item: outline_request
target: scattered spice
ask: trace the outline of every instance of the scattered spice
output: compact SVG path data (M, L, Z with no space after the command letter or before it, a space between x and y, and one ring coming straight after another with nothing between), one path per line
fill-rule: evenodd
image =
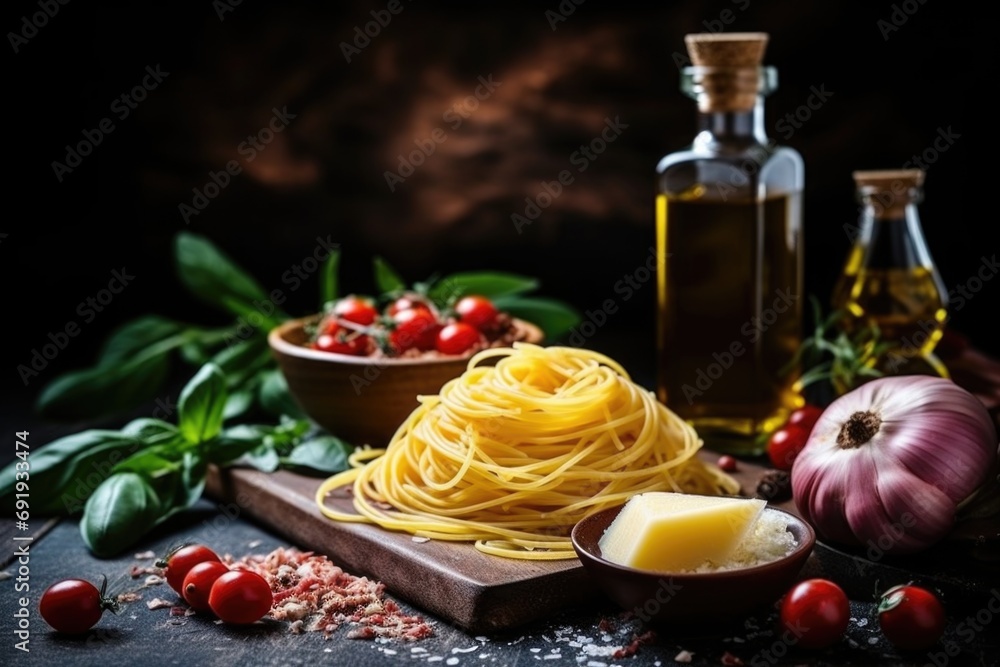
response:
M691 663L693 659L693 655L690 651L684 650L680 650L674 658L674 661L678 663Z
M154 598L147 601L146 606L151 610L163 608L169 608L174 606L173 602L159 598Z
M269 617L279 621L302 622L293 628L292 632L321 631L328 638L341 626L349 624L353 626L347 633L347 638L356 639L392 638L411 641L434 636L433 628L421 616L406 614L395 601L386 598L384 583L348 574L325 556L293 549L279 548L265 555L250 555L237 560L227 554L222 560L232 568L250 570L262 576L271 586L275 598Z
M146 551L140 552L135 554L134 557L137 560L148 560L152 559L156 557L156 553L150 549Z
M721 659L721 664L723 665L736 667L741 666L745 664L742 659L735 655L727 651L723 655Z
M635 655L641 645L647 644L655 639L655 635L652 631L648 631L640 635L633 635L633 639L628 645L618 649L612 655L613 658L618 659Z
M118 603L123 604L129 603L137 601L141 599L141 595L135 592L126 592L117 595L115 599Z
M725 472L734 472L738 470L738 462L733 456L727 455L723 455L718 458L717 464L720 469Z
M772 502L781 502L790 499L792 495L790 472L775 469L771 469L764 472L761 476L756 489L756 497Z

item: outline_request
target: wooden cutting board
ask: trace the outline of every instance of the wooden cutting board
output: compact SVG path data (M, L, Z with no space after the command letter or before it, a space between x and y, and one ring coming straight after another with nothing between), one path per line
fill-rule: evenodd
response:
M313 498L322 480L282 471L268 474L246 468L210 472L207 492L222 504L223 512L249 517L277 532L301 548L324 554L350 572L379 580L395 595L472 633L488 633L512 628L544 617L556 611L597 599L600 593L576 559L557 561L522 561L492 556L479 552L470 544L434 541L415 542L409 534L392 532L369 524L338 522L325 517L319 510ZM763 468L743 462L735 475L741 482L745 493L752 494ZM335 499L330 505L351 512L348 499ZM714 461L718 455L703 450L702 459ZM775 506L793 510L789 502Z

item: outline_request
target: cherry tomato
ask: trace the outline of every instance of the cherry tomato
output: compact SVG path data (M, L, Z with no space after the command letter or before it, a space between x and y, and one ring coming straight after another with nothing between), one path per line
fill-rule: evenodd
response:
M882 594L877 610L879 624L884 635L893 645L902 650L925 650L936 644L943 634L946 624L946 614L939 600L931 591L911 584L894 586Z
M435 350L437 335L442 325L430 310L423 308L411 308L405 310L401 310L393 316L394 327L389 335L389 343L397 354L415 348L422 351Z
M823 413L823 409L815 405L807 404L792 411L786 421L784 426L800 426L810 431Z
M429 304L423 298L417 295L406 295L397 298L389 304L386 310L386 315L393 317L398 313L405 310L416 309L430 310Z
M436 349L443 354L458 355L465 353L478 343L481 339L481 332L473 326L462 321L447 324L437 334Z
M243 570L232 570L219 577L212 586L209 596L209 604L211 609L223 622L237 624L248 624L256 622L269 612L273 603L273 596L270 586L264 578L254 572Z
M369 345L369 337L361 333L337 326L331 330L320 334L312 344L313 349L327 352L357 356L366 355Z
M467 323L481 331L487 331L495 325L498 311L495 305L485 297L477 295L471 295L460 298L455 305L454 309L460 321Z
M378 316L379 312L372 301L362 297L351 295L342 298L337 301L333 309L333 315L338 318L364 326L368 326L372 324Z
M183 597L190 607L198 611L206 611L210 609L208 600L210 592L216 580L231 570L226 564L216 561L205 561L192 567L185 577L183 585Z
M794 639L798 645L808 649L819 649L828 647L839 641L844 636L850 617L849 601L844 591L835 583L826 579L814 578L802 581L794 585L780 602L779 623L783 632L789 633L789 640Z
M806 428L799 425L785 425L775 431L769 438L767 446L767 453L773 467L779 470L790 471L795 459L807 443L812 427Z
M184 579L191 568L199 563L207 561L221 562L219 556L208 547L198 544L191 544L182 546L170 552L163 558L157 561L156 566L164 568L164 575L170 587L183 596L183 589Z
M104 596L106 580L100 591L89 581L79 579L66 579L53 584L44 591L40 599L39 608L42 618L56 631L68 634L82 634L95 625L107 609L116 610L117 606L115 601Z

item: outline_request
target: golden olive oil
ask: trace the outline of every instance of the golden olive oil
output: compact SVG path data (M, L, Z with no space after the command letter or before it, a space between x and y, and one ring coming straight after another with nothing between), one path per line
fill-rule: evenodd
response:
M657 199L657 250L662 262L658 276L658 398L709 440L715 435L755 436L782 421L802 400L794 388L798 370L788 366L802 340L802 264L798 192L756 200L714 200L697 197L705 188L697 188L683 196L659 195ZM745 437L742 446L732 444L732 438L713 442L719 449L754 451L753 437Z

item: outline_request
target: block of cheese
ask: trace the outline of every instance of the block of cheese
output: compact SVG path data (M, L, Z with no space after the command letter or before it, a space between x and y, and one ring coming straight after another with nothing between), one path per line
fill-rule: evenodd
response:
M765 507L767 501L750 498L715 497L669 492L646 492L631 497L600 539L599 545L604 558L615 563L640 569L664 572L690 571L704 565L721 566L755 524Z

